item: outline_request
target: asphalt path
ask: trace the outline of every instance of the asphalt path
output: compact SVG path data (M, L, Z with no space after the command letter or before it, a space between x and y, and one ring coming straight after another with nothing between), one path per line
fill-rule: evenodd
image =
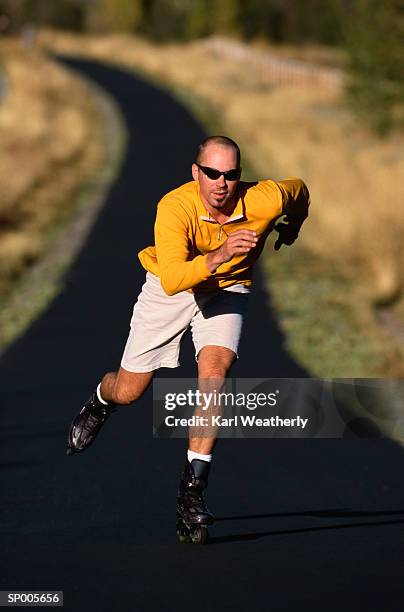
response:
M152 396L150 390L135 406L122 408L112 417L94 445L82 455L65 456L67 427L104 372L117 367L126 338L132 306L145 277L137 259L137 251L151 243L156 201L168 190L187 180L195 148L204 135L201 126L170 95L125 72L91 62L72 60L68 62L107 90L121 107L130 136L126 158L89 238L66 277L63 290L48 309L0 359L1 427L0 471L1 479L1 555L0 590L63 590L65 610L290 610L403 610L404 455L400 447L390 440L221 440L217 447L208 495L209 506L217 517L208 546L179 545L175 535L175 501L178 478L186 447L185 441L152 439ZM239 363L233 372L239 376L304 377L306 373L289 357L258 272ZM192 346L187 338L177 376L195 376ZM173 375L167 370L161 370L159 376Z

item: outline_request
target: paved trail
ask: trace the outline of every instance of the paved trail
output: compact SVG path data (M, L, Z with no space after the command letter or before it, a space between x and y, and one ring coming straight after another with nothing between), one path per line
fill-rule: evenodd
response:
M67 425L104 371L116 367L126 338L131 309L144 277L136 256L138 250L151 242L155 203L164 192L187 179L195 146L204 137L200 125L168 95L126 73L86 61L70 62L111 93L121 106L131 136L126 161L88 240L65 280L65 290L0 361L1 419L0 473L1 477L1 558L0 589L64 589L66 611L101 610L290 610L384 610L391 612L403 609L404 456L400 447L387 440L223 440L218 445L208 497L209 505L219 519L211 531L211 544L205 547L179 545L174 534L176 485L184 454L184 440L152 440L151 391L134 407L122 408L120 414L114 415L91 450L71 458L65 455ZM242 348L242 358L233 373L243 376L302 376L306 375L287 355L259 277ZM182 377L195 374L192 351L188 340L183 355Z

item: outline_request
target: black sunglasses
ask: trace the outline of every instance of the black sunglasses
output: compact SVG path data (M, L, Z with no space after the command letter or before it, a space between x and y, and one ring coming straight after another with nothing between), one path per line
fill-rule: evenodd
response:
M196 164L203 172L207 177L213 180L217 180L223 175L224 179L230 181L234 181L240 179L241 173L241 168L237 168L222 172L216 169L201 165L196 162Z

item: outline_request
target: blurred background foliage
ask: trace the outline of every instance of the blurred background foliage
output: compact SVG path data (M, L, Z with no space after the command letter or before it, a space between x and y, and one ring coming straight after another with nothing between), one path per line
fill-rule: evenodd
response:
M75 202L84 180L91 184L96 172L104 174L104 121L96 118L90 93L83 91L76 78L54 62L48 52L89 57L136 71L171 90L203 123L208 131L229 133L239 141L250 164L250 178L302 176L311 188L313 205L309 223L293 250L280 250L275 259L269 249L264 259L265 277L290 353L312 373L322 376L404 376L404 242L404 219L402 178L404 171L403 121L404 117L403 41L404 27L404 0L206 0L0 0L0 181L3 187L0 199L0 310L7 315L9 333L0 332L0 347L21 329L19 309L11 299L8 309L3 307L12 291L21 296L20 303L37 303L18 289L23 273L44 255L55 224L64 222L60 215L77 209ZM0 328L6 329L5 320L0 314Z
M218 2L211 0L65 0L0 0L0 13L9 17L9 23L3 22L3 33L14 33L27 25L48 26L86 33L101 33L120 32L141 34L156 42L187 41L215 34L232 35L247 41L259 39L277 43L299 44L318 43L341 48L346 51L348 75L347 98L358 115L380 134L390 131L393 127L402 125L404 116L404 55L402 51L404 39L404 0L222 0Z
M0 10L11 17L13 29L17 29L26 22L81 31L110 32L142 32L156 40L187 40L216 33L238 34L246 39L262 37L279 42L303 42L307 40L333 44L340 44L342 34L338 19L338 13L355 3L339 0L221 0L217 2L210 0L62 0L53 3L47 0L0 0Z
M400 0L358 0L353 3L351 19L341 20L344 34L343 39L347 52L349 77L347 92L354 109L365 117L373 128L382 135L395 126L402 126L404 117L404 2Z

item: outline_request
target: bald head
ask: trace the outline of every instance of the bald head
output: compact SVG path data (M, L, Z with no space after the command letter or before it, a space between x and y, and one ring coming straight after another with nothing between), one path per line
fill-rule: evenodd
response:
M202 163L203 161L204 155L207 149L213 145L216 145L233 149L235 151L237 160L237 167L241 166L240 165L240 150L236 142L229 138L225 136L218 135L216 136L211 136L207 138L199 145L196 156L196 163Z
M199 195L207 210L212 214L220 213L229 216L234 208L241 170L240 165L240 153L238 145L232 140L224 136L211 136L203 141L199 147L197 153L196 162L192 164L192 178L199 183Z

